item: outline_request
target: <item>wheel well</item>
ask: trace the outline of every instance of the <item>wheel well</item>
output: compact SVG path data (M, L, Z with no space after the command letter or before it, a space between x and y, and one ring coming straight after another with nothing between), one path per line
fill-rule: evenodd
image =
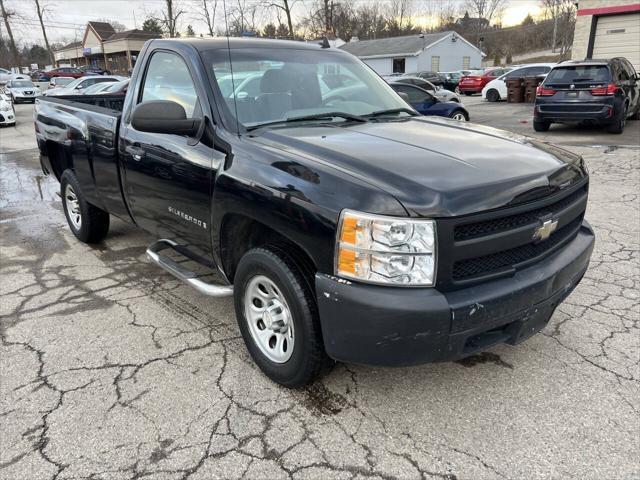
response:
M270 244L277 245L292 256L312 286L314 282L313 277L317 269L311 257L303 249L290 239L268 226L253 219L237 214L229 214L223 219L220 236L220 247L222 266L228 279L232 282L239 262L243 255L248 251L254 248Z
M46 141L46 151L54 174L59 182L63 172L67 169L73 169L72 157L66 152L63 146L56 142L52 141Z

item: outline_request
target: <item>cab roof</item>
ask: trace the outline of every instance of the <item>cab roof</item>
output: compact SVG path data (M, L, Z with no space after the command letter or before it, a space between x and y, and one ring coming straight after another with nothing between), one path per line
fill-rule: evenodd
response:
M215 38L198 38L176 39L154 39L150 41L155 45L159 44L168 46L178 44L187 44L193 46L196 50L201 51L220 49L259 48L282 49L301 49L318 51L323 50L338 52L342 52L342 50L335 48L322 48L321 42L307 42L287 40L280 40L259 38L217 37Z

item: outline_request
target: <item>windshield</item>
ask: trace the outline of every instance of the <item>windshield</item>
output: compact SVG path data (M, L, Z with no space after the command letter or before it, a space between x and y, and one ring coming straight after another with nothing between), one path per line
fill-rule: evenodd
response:
M212 68L213 75L227 106L227 115L233 118L237 115L238 123L247 128L291 118L337 112L353 116L362 116L385 110L407 108L406 103L379 77L361 62L348 54L332 51L311 51L307 49L281 48L231 49L232 66L229 62L229 52L225 50L213 50L204 52L205 59ZM345 121L344 117L335 120ZM399 111L398 115L407 115Z
M610 74L607 65L588 65L586 66L578 66L556 67L548 74L545 84L554 83L569 83L592 82L610 82Z
M12 81L10 85L14 88L34 88L34 84L32 82L28 81Z
M70 89L74 88L84 81L85 79L83 78L79 78L65 84L66 83L62 83L66 88L70 88Z

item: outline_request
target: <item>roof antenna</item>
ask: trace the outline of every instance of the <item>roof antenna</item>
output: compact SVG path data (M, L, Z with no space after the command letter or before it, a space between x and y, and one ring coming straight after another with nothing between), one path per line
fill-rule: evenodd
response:
M323 49L330 48L331 46L327 37L328 36L324 36L321 42L319 42L319 44Z
M238 137L240 137L240 132L238 114L237 103L237 99L235 93L235 85L233 69L231 53L229 34L229 30L227 18L226 0L223 0L223 7L224 11L225 25L228 53L229 63L229 67L231 75L232 90L234 93L233 99L234 101L234 106L236 122L236 128Z

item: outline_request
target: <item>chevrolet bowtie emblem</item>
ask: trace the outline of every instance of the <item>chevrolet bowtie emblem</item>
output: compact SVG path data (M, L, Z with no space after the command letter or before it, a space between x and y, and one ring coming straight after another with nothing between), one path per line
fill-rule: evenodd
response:
M534 232L533 239L537 241L543 241L549 238L552 233L556 230L558 224L558 220L546 220Z

